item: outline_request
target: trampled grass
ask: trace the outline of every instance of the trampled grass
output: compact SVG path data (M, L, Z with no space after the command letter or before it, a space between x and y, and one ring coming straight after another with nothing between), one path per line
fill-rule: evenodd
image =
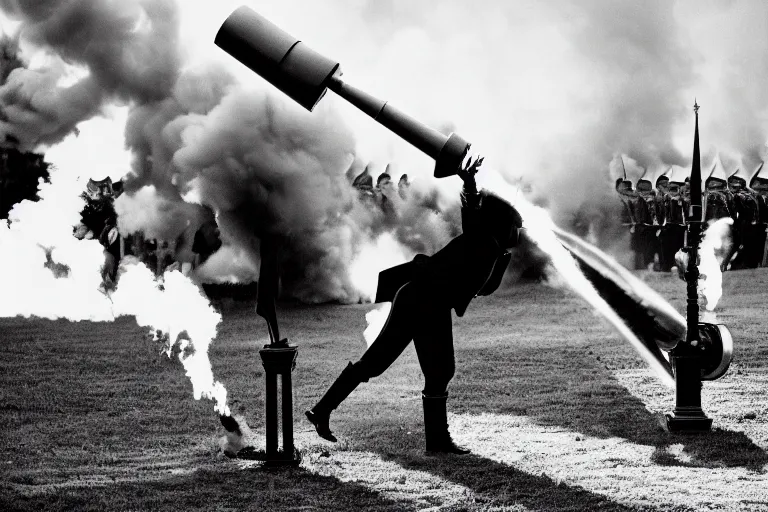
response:
M225 458L217 445L223 432L210 402L193 400L191 386L179 362L160 353L161 347L128 317L113 323L76 323L30 319L0 319L0 475L0 509L12 510L768 510L768 269L726 273L718 317L730 328L735 340L734 363L722 379L704 384L703 405L714 424L713 432L691 436L670 434L661 427L663 414L674 407L674 392L663 387L625 343L574 295L536 283L522 283L473 303L464 318L454 320L457 373L450 390L449 418L455 439L473 449L470 457L424 455L420 391L423 383L412 346L382 377L360 386L331 418L340 443L327 443L316 436L301 413L315 402L344 366L363 352L366 305L282 306L279 311L282 330L300 349L294 379L296 444L303 454L299 469L268 470L256 462ZM223 305L224 321L210 351L215 375L228 387L233 413L245 416L252 430L251 445L263 446L263 373L258 351L267 340L265 324L249 304ZM682 312L686 285L671 274L639 274Z

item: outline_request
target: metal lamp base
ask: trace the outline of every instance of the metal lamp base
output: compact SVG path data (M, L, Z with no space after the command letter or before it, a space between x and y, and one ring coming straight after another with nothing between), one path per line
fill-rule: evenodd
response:
M678 408L673 413L665 415L667 429L671 432L693 433L706 432L710 431L712 426L713 420L705 415L701 409L688 411Z

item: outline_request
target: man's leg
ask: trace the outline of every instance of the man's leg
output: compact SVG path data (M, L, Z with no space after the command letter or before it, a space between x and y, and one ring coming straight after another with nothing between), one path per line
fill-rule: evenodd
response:
M414 343L425 380L425 386L422 394L426 448L428 452L466 454L470 451L455 444L448 429L447 412L448 385L455 374L455 363L452 333L452 321L450 308L445 305L432 304L425 309L426 321L420 324L414 336Z
M400 355L411 341L413 336L414 325L422 321L419 315L425 300L421 297L419 286L409 282L398 291L393 301L389 316L381 332L357 363L349 363L318 403L309 411L305 413L310 422L314 425L318 434L325 439L336 442L336 439L329 427L330 413L337 408L361 382L366 382L371 378L381 375Z

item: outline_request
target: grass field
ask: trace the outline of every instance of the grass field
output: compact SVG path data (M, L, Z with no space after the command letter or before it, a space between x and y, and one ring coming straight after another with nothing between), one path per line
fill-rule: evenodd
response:
M270 471L257 462L223 457L217 444L223 433L210 401L196 401L180 363L160 353L161 347L128 317L111 324L0 318L0 476L0 510L737 510L768 510L768 269L726 273L719 315L736 339L734 361L724 378L705 384L702 404L714 423L713 432L691 436L668 434L661 426L662 415L674 407L673 391L662 387L627 346L575 296L537 283L523 283L473 303L464 318L455 320L457 374L450 389L449 418L454 438L474 451L469 457L424 455L420 392L422 381L412 346L383 377L359 387L331 418L340 443L327 443L316 436L302 416L346 364L363 353L366 305L282 306L279 311L283 332L300 348L295 376L296 444L303 454L300 468ZM252 429L249 444L263 447L263 375L258 350L267 341L265 324L249 304L222 305L224 320L210 353L216 375L228 388L233 412L246 418ZM682 312L685 284L671 274L639 274Z

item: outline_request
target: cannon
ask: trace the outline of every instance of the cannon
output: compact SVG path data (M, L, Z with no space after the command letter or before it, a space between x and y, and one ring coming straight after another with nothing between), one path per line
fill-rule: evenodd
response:
M312 111L329 89L343 98L409 143L435 160L434 176L440 178L456 174L469 151L471 144L455 133L447 136L421 123L389 104L343 81L340 64L316 52L248 7L242 6L233 12L225 21L215 37L215 44L259 75L306 109Z

